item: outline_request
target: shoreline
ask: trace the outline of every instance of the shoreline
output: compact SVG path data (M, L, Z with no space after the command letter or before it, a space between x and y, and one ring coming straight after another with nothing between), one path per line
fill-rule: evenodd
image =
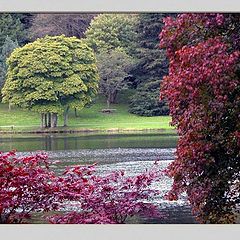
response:
M159 128L160 129L155 128L137 129L127 129L129 128L123 129L115 128L111 128L109 129L48 129L28 130L16 130L8 131L10 130L4 131L0 130L0 134L4 135L11 134L50 134L48 133L57 134L63 134L70 133L68 134L81 133L108 133L112 134L119 133L138 133L136 132L145 133L151 132L160 133L173 134L177 134L176 130L175 129L171 129Z

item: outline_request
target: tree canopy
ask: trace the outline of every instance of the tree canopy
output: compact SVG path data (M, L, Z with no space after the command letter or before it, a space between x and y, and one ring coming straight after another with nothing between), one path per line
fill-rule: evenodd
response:
M97 58L97 63L100 74L100 87L101 93L106 96L108 105L111 103L115 103L118 92L127 87L127 78L134 62L133 57L132 57L135 50L136 40L136 30L135 28L137 20L137 16L133 14L100 14L91 21L90 25L85 34L86 35L85 42L96 52Z
M93 48L96 53L107 51L118 48L124 49L127 53L131 53L134 51L134 47L136 40L136 32L135 27L137 20L137 16L133 14L100 14L91 21L90 25L85 34L86 36L86 42Z
M128 83L126 79L129 75L129 72L134 63L134 59L132 58L123 51L121 49L117 48L117 49L109 51L108 53L104 52L97 55L97 65L99 70L100 80L100 85L99 83L101 93L106 96L108 105L112 103L115 103L118 92L125 88L126 88Z
M168 74L168 61L166 55L165 50L159 48L159 34L164 24L163 21L164 17L172 14L160 13L139 13L137 24L136 23L137 34L135 58L138 59L137 64L132 70L131 73L135 79L132 85L136 89L136 93L132 96L132 100L130 101L129 110L132 113L145 116L154 116L167 114L168 110L168 106L163 101L159 102L159 98L160 84L156 84L156 80L160 83L164 75Z
M111 171L107 175L99 176L94 165L85 166L81 165L66 167L62 173L58 174L52 171L50 165L54 165L54 162L49 160L47 155L42 153L33 154L23 157L17 156L14 151L5 153L0 152L0 171L1 175L0 182L1 189L0 200L0 224L19 223L27 223L36 212L41 213L42 220L46 219L49 223L62 224L124 224L128 218L139 215L155 217L162 217L157 204L149 202L151 198L159 196L160 192L153 188L150 184L159 182L161 178L161 172L156 164L135 176L128 176L124 170ZM82 211L75 211L77 206ZM48 216L42 214L47 212L49 212ZM62 211L63 207L66 211Z
M62 35L54 37L46 36L45 38L39 39L20 48L15 49L7 61L8 66L7 79L2 91L3 97L3 101L21 107L44 114L49 113L57 114L65 112L66 117L69 108L73 108L80 109L90 102L97 92L98 86L98 74L96 64L95 56L92 50L84 43L75 37L66 37Z
M235 223L238 203L240 187L239 180L240 166L239 162L240 146L240 127L239 123L240 109L240 95L239 58L240 54L239 29L239 15L235 14L180 14L177 19L165 18L165 26L161 33L161 46L166 48L170 62L169 75L164 78L162 95L168 100L173 123L177 127L180 138L178 142L175 162L171 163L166 171L168 175L174 178L172 188L168 195L169 199L176 200L181 193L186 191L194 213L200 222L207 223Z
M21 44L25 41L26 37L26 33L23 25L18 17L13 15L13 14L4 13L0 13L0 47L3 45L7 36L13 40L14 41L18 41L19 44Z
M10 55L14 49L18 47L18 43L13 41L7 36L3 45L1 49L0 56L0 88L1 90L5 82L7 70L7 66L6 61L7 59Z
M138 87L137 92L131 96L130 101L129 108L129 112L132 113L142 116L151 116L168 115L169 113L169 109L167 104L165 100L159 101L159 96L160 86L161 80L159 80L149 79L145 84Z

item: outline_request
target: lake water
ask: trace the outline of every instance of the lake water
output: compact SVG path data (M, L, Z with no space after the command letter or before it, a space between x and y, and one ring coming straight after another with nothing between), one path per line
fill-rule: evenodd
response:
M97 163L97 172L104 175L112 170L124 169L128 175L133 175L139 173L152 166L153 162L158 160L160 169L166 168L169 163L174 160L174 153L178 138L175 134L152 133L112 134L63 134L27 135L2 135L0 138L0 151L8 151L13 149L17 149L19 155L27 155L35 151L40 150L47 151L49 156L50 160L59 160L60 162L55 170L57 172L61 172L65 166L69 166L79 164L86 164ZM134 220L134 223L195 223L190 208L187 203L184 195L177 201L171 201L164 200L164 194L170 189L172 182L171 178L163 177L163 180L154 187L161 190L162 194L152 201L159 205L160 210L164 213L165 217L158 219L149 219L140 218Z

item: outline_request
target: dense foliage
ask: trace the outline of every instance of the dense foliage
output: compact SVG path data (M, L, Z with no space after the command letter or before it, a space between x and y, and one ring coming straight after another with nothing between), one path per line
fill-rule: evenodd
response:
M20 45L21 44L26 40L26 33L24 29L24 25L21 22L19 17L13 14L4 13L0 13L0 49L4 43L7 36L13 40L13 41L17 41Z
M137 16L133 14L100 14L93 19L85 34L86 35L85 42L96 52L97 58L97 63L100 74L100 88L101 92L106 98L107 104L116 103L116 99L118 92L128 87L129 72L134 65L134 61L133 57L136 47L136 30Z
M15 49L8 60L8 70L6 82L2 91L3 97L3 101L23 108L27 108L33 111L36 111L42 114L42 126L57 127L57 114L64 113L64 125L67 125L67 116L69 108L82 109L86 104L90 102L97 92L98 86L98 77L95 56L92 50L80 40L75 37L65 37L64 35L55 37L46 37L35 41L20 48Z
M240 166L239 162L240 152L240 127L239 123L240 109L239 45L239 15L235 14L180 14L176 20L169 18L165 18L165 26L161 34L161 46L167 49L170 64L169 75L164 78L163 90L162 95L168 99L173 124L177 126L180 137L177 148L176 159L166 170L167 174L175 179L171 190L168 195L169 199L176 200L181 193L186 191L194 212L202 223L233 223L235 220L239 199L240 186L239 182L240 176Z
M159 34L164 24L163 21L164 17L168 16L170 14L154 13L140 13L138 19L136 26L137 35L136 36L137 43L136 47L137 49L136 56L139 60L135 70L135 75L139 83L148 81L150 79L162 79L162 77L168 73L168 63L166 55L164 50L159 48Z
M60 195L63 201L62 206L63 208L67 206L74 209L79 209L63 214L58 214L51 217L49 219L51 223L65 223L84 224L125 223L128 218L140 214L147 215L151 217L160 217L159 211L157 206L148 202L151 198L158 195L159 191L151 189L151 182L159 181L161 174L157 167L157 165L151 169L147 170L141 174L134 176L127 176L124 171L114 171L102 176L97 175L95 171L94 165L91 166L78 166L66 169L65 173L60 179L61 184L60 191ZM65 200L71 201L71 205L70 203Z
M27 28L29 25L29 19L31 14L16 14L0 13L0 90L1 90L5 82L6 78L7 67L6 60L14 49L19 46L18 45L18 44L23 45L27 40Z
M6 77L7 70L7 66L6 61L7 59L10 55L14 49L18 47L18 43L13 41L12 40L11 38L7 36L3 45L0 52L0 91L4 85Z
M150 79L149 81L140 87L139 85L137 92L132 96L131 97L129 107L129 112L132 113L142 116L151 116L168 115L169 113L169 109L167 103L163 100L159 101L159 96L160 84L161 80L156 80Z
M99 72L100 78L100 84L99 82L100 92L106 97L108 106L113 103L116 103L117 94L122 90L128 86L127 76L129 76L129 72L132 67L134 63L134 59L132 58L123 51L118 48L116 50L112 50L109 52L102 52L97 55L97 64Z
M45 211L54 210L57 206L55 202L56 201L56 197L53 184L55 177L54 173L49 170L49 164L47 161L47 156L41 153L32 156L20 157L16 157L15 152L4 153L0 153L0 223L22 223L31 217L32 213L40 211Z
M74 36L78 38L84 38L84 41L94 50L97 55L106 53L105 55L109 54L109 61L111 58L111 52L120 49L131 57L135 58L133 68L126 71L127 76L120 80L125 88L137 88L130 106L130 112L141 115L152 116L158 115L165 111L166 106L164 102L156 103L151 95L143 97L150 93L147 89L153 79L157 81L162 79L162 76L166 74L168 66L164 50L159 48L158 35L163 25L162 18L170 14L151 13L145 14L111 14L107 13L101 14L93 14L85 13L79 14L75 13L71 14L31 13L16 13L14 14L0 14L0 25L1 35L3 42L8 35L14 43L17 39L20 46L46 36L57 36L63 34L68 37ZM152 95L154 95L161 89L155 84L151 84L156 87ZM150 104L142 104L145 99L150 99ZM43 117L43 121L48 118L52 118L48 115ZM101 77L101 85L104 85L104 81ZM1 75L5 77L5 69ZM113 96L111 102L116 102ZM97 65L104 66L103 62ZM1 64L6 66L6 61ZM106 60L105 70L108 65ZM47 119L47 125L51 125ZM5 78L3 77L2 82L5 82ZM138 98L140 101L133 101ZM56 115L52 117L56 120ZM111 82L109 77L108 82ZM115 81L110 84L113 85ZM118 95L114 93L112 95Z
M138 60L137 64L131 72L135 80L134 79L133 85L136 89L136 94L133 95L129 107L129 111L136 114L146 116L156 116L168 114L167 113L168 108L164 101L159 101L160 84L156 84L156 82L160 82L164 75L168 74L168 63L166 55L164 50L159 48L159 34L164 24L162 19L166 16L171 14L153 13L141 13L139 15L137 25L136 23L137 38L136 43L137 41L135 56Z
M153 204L148 202L151 198L158 195L159 191L151 189L151 183L160 180L161 173L158 169L157 163L150 169L136 176L126 176L125 171L115 171L103 176L98 176L95 171L94 166L76 166L68 167L63 174L57 175L50 170L51 166L47 156L43 153L22 157L17 157L15 152L0 153L0 182L1 186L0 193L0 223L22 223L31 218L33 213L50 211L54 210L60 212L56 215L48 216L47 218L50 223L90 223L94 224L113 223L125 223L128 218L140 214L146 214L152 217L160 217L158 207Z
M132 14L100 14L91 21L90 25L85 34L86 36L86 42L93 48L96 53L104 52L108 52L109 50L113 50L117 48L122 48L128 53L133 53L135 48L136 40L136 34L135 27L137 20L136 15Z

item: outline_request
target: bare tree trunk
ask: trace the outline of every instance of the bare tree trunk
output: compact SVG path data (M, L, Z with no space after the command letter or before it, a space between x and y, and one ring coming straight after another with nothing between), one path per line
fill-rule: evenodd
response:
M75 113L75 117L78 117L77 113L77 109L75 107L74 111Z
M55 113L51 113L51 120L50 125L51 123L51 128L52 128L56 127L54 126L55 120Z
M8 106L8 110L11 111L11 104L9 102Z
M114 92L110 92L108 96L107 103L109 109L110 104L112 104L116 102L117 93L119 92L115 91Z
M52 114L54 115L54 127L57 127L58 118L58 114L56 113Z
M51 126L49 127L53 128L57 127L57 123L58 117L57 113L52 113L49 115L50 119L50 124Z
M67 107L64 112L64 125L62 126L67 127L68 117L68 115L69 107Z
M44 128L47 128L48 126L48 125L47 112L46 114L45 112L44 117Z
M107 102L107 107L109 110L110 106L110 97L108 95Z
M51 113L46 114L48 115L48 127L51 127Z
M41 128L42 128L46 127L44 125L44 113L41 113Z

